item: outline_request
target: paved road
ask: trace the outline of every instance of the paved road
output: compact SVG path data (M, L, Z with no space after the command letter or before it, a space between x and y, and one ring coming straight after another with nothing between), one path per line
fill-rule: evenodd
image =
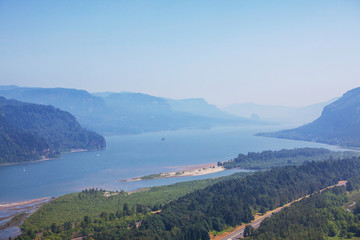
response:
M264 219L272 216L272 214L280 211L285 207L289 206L290 205L294 202L298 201L304 198L310 196L308 195L304 197L302 197L277 209L273 212L270 214L268 214L255 221L251 223L250 224L255 229L259 227L261 223ZM246 225L243 226L238 230L230 234L225 237L221 238L221 240L233 240L238 239L243 237L245 226L249 224L246 224ZM346 186L347 181L340 181L335 185L333 185L326 188L320 190L320 192L321 192L326 189L332 188L336 186Z
M232 239L233 240L238 239L243 237L244 231L246 225L240 228L240 229L233 233L221 239L222 240L228 240ZM255 229L259 227L262 221L267 218L272 216L272 214L280 211L283 208L275 210L273 213L272 213L264 216L257 220L249 224Z

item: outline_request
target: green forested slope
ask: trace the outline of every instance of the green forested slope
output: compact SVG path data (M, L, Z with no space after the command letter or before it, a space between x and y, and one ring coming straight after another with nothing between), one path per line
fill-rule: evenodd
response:
M27 219L22 227L25 232L48 231L53 223L60 227L59 236L69 235L69 231L65 232L61 228L67 221L79 226L85 217L95 220L100 217L101 213L105 212L109 215L113 214L119 216L117 221L123 222L122 214L124 214L123 209L128 209L126 213L135 214L137 206L141 205L147 211L160 209L166 203L176 199L198 189L202 189L221 180L219 179L207 179L187 182L182 182L166 186L155 187L132 193L125 193L123 192L111 194L117 194L105 198L103 190L85 190L80 193L67 194L58 198L43 206L36 212ZM76 231L74 228L70 234Z
M360 237L360 202L355 203L352 199L348 203L349 197L354 194L347 194L344 186L331 189L324 192L315 194L292 205L275 214L270 218L263 221L257 230L249 231L249 236L245 239L254 240L308 239L348 239ZM352 190L359 190L359 175L350 179L346 187L347 191L351 185ZM355 206L351 210L346 207Z
M40 159L42 157L51 157L58 154L58 152L69 151L72 149L103 149L106 145L104 138L96 133L88 131L82 128L75 118L70 114L54 107L20 102L14 100L10 100L0 97L0 114L2 118L0 124L0 136L2 136L2 151L0 151L0 157L3 163L17 162Z
M48 145L45 140L35 136L27 132L12 126L8 123L2 115L0 115L0 164L10 162L19 162L39 159L43 156L48 158L50 154L48 150Z
M244 154L240 154L235 158L231 160L223 162L218 162L218 165L224 167L228 169L232 168L255 169L269 169L277 167L281 167L289 165L300 165L307 161L323 161L329 159L344 159L359 156L360 153L352 151L344 151L346 152L338 151L331 151L327 149L321 148L296 148L294 149L284 149L277 151L273 151L269 150L261 152L250 152L246 155Z

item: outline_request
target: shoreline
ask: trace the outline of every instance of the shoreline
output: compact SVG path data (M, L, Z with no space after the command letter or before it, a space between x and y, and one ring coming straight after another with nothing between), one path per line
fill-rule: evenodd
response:
M140 181L158 179L171 178L180 177L184 177L197 176L210 174L220 172L226 170L225 168L221 166L217 166L217 163L209 163L205 164L180 166L167 167L172 169L174 168L178 170L176 171L166 172L164 173L152 174L144 176L128 179L122 180L118 180L121 182L129 182Z
M16 202L4 203L0 203L0 239L4 239L13 238L21 234L21 226L26 219L28 217L42 206L48 203L54 199L53 197L45 197L41 198Z
M360 152L360 147L346 146L334 144L327 143L325 142L309 140L295 139L289 138L277 137L260 135L264 133L262 132L252 135L257 137L272 138L281 139L295 141L301 141L306 142L323 144L329 146L334 147L340 151L351 151ZM328 149L331 151L337 151L335 150L330 150L329 148L325 148ZM318 148L320 147L315 147Z
M26 205L35 204L41 203L49 200L53 198L54 197L45 197L41 198L27 200L14 202L0 202L0 211L1 211L8 208L14 207L18 207Z
M36 160L34 160L22 162L6 163L0 164L0 167L15 165L25 164L29 164L41 162L55 160L63 158L61 157L57 158L47 158Z
M63 157L61 156L60 156L56 158L47 158L35 160L28 161L22 162L6 163L0 164L0 167L15 165L24 164L28 164L41 162L60 159ZM90 150L86 149L72 149L72 150L65 152L61 152L61 154L66 154L80 152L86 152Z

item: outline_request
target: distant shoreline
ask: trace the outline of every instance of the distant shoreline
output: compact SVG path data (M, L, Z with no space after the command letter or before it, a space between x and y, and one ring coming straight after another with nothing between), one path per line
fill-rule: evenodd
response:
M275 136L265 135L269 133L269 134L272 132L260 132L255 134L254 135L254 136L259 137L269 138L282 139L286 140L299 141L315 143L323 144L329 146L335 147L339 150L337 151L351 151L360 152L360 147L350 146L343 145L333 144L326 142L322 141L318 141L307 139L309 140L304 139L300 139ZM283 131L288 129L283 129L285 130L280 130ZM334 151L333 149L332 151Z
M45 161L61 159L62 158L61 156L57 158L47 158L35 160L20 162L6 163L0 164L0 167L14 165L23 164L27 164L41 162ZM72 150L65 152L61 152L61 154L72 153L81 152L85 152L90 150L84 149L72 149Z
M118 180L121 182L129 182L140 181L158 179L170 178L181 177L197 176L210 174L220 172L226 170L225 168L221 166L217 166L217 163L207 163L209 164L191 165L177 167L173 167L180 169L177 171L175 171L163 173L153 174L140 177L133 178L125 180Z
M24 164L28 164L40 162L52 160L60 159L61 157L57 158L48 158L36 160L22 162L6 163L0 164L0 167L14 165Z

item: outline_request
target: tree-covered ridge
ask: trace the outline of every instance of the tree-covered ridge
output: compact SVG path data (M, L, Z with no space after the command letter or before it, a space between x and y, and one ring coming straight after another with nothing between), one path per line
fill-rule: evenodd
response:
M172 202L166 204L161 208L161 212L154 214L150 214L143 218L139 228L110 228L106 227L95 229L87 236L98 239L209 239L209 232L213 230L220 231L229 226L234 226L249 222L253 219L256 212L261 212L278 207L306 195L336 183L340 180L346 180L353 176L360 175L360 158L353 159L321 162L310 162L300 166L289 166L264 172L259 172L244 178L232 178L218 182L204 189L195 191ZM27 236L22 236L24 240Z
M158 237L162 239L208 239L204 233L213 230L219 231L224 229L226 225L233 226L249 222L253 219L253 211L273 209L292 201L302 196L309 194L336 183L340 180L349 178L360 173L360 159L354 159L350 160L317 162L308 163L299 167L292 166L274 169L267 172L260 172L237 181L229 180L218 183L203 190L197 191L168 204L163 208L161 213L151 216L151 218L145 219L140 229L144 230L145 236L152 238ZM170 235L174 227L182 229L176 236ZM132 235L129 239L139 239Z
M246 155L244 154L240 154L235 158L231 160L224 162L218 162L218 166L222 166L229 169L239 167L237 168L250 169L270 169L276 167L282 167L288 165L300 165L307 161L323 161L329 159L343 159L350 158L355 156L359 156L359 153L355 152L348 151L344 152L337 152L322 148L311 148L305 147L307 148L284 149L277 151L273 151L269 150L261 152L250 152Z
M58 152L70 151L72 149L102 149L106 147L105 139L101 136L95 133L82 128L73 115L59 109L49 106L25 103L0 97L0 114L3 118L1 122L1 132L4 140L6 134L8 141L9 149L0 152L4 162L15 162L40 159L42 157L49 157L58 155ZM16 145L22 146L23 154L17 154ZM11 128L11 137L5 133L10 131Z
M344 187L337 187L311 196L296 203L267 219L263 221L258 229L250 231L250 235L247 239L251 240L306 239L348 239L354 237L360 237L360 210L359 201L353 212L342 206L347 202L348 198Z
M27 132L10 125L2 115L0 115L0 164L4 163L13 162L21 162L25 161L41 159L43 157L53 157L57 154L49 152L49 146L44 139L35 136Z
M344 94L341 98L325 107L320 117L311 123L305 125L294 129L285 130L272 133L262 133L258 135L262 136L284 138L289 139L313 141L336 145L351 147L360 147L360 88L355 88Z

